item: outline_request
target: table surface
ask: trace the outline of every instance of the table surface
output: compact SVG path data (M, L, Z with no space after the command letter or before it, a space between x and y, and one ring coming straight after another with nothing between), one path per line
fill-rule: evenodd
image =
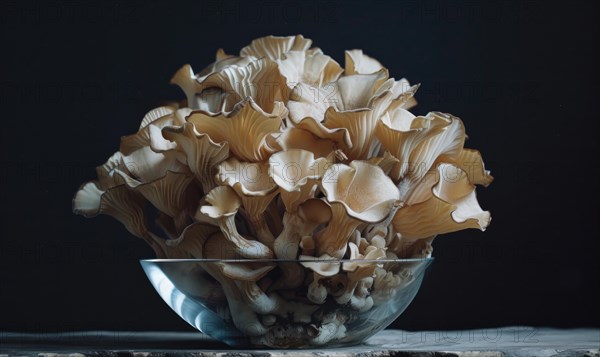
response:
M384 330L360 345L346 348L303 350L234 350L200 333L188 332L150 332L96 331L58 333L30 333L0 332L0 356L140 356L213 356L217 357L266 356L362 356L476 356L480 357L521 356L535 356L539 357L556 356L591 356L600 357L600 329L561 329L530 327L505 327L488 329L451 331L425 331L413 332L398 330Z

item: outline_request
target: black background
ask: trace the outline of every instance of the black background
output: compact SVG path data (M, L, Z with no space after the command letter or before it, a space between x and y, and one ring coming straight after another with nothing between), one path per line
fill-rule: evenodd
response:
M554 3L539 1L376 1L354 2L336 1L246 2L199 1L192 4L172 2L1 2L1 83L0 280L0 331L143 330L192 330L156 295L139 266L138 259L153 257L151 251L112 219L103 216L90 220L71 214L71 198L80 184L94 178L94 168L117 150L120 136L135 132L144 113L166 100L184 98L179 89L167 83L178 67L188 62L198 71L213 60L217 47L234 54L256 36L302 34L342 64L344 49L360 48L386 65L393 76L421 84L416 115L438 109L462 117L470 137L466 146L479 149L496 179L490 187L477 190L480 204L492 212L493 221L487 232L464 231L439 237L434 243L436 259L415 301L393 326L405 329L459 329L513 325L548 326L599 326L598 289L598 174L599 14L597 1L574 1Z

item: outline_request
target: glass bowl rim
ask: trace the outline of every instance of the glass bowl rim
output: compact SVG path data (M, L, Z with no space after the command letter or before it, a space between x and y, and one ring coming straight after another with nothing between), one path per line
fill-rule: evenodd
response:
M377 263L381 264L392 263L409 263L430 262L434 260L434 257L418 258L388 259L328 259L315 257L315 259L232 259L201 259L193 258L171 259L158 258L152 259L140 259L139 262L156 263Z

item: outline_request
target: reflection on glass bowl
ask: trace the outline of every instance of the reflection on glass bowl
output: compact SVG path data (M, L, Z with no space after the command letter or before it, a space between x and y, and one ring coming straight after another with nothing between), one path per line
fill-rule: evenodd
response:
M415 296L421 284L427 266L432 262L432 258L416 259L374 260L315 260L305 261L275 260L157 259L141 260L141 264L151 283L166 303L182 318L198 330L231 346L242 347L298 348L335 347L352 345L360 343L392 323L407 307Z

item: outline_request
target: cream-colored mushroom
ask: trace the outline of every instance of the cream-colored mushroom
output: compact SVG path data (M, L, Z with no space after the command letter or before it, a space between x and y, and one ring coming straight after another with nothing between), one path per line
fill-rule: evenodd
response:
M370 74L375 73L379 71L384 68L382 64L375 59L364 54L362 50L358 49L353 50L349 50L345 51L345 75L360 74Z
M265 113L252 99L248 99L237 104L232 112L225 114L217 114L213 115L200 111L195 111L186 119L193 124L199 133L207 134L215 143L229 142L229 151L241 161L254 162L265 161L275 150L268 145L268 137L279 133L282 123L282 118L287 115L287 110L280 101L275 104L272 114Z
M339 272L341 263L329 255L325 254L317 258L318 257L300 255L299 259L301 264L305 267L313 271L313 278L311 283L309 284L308 289L307 298L312 302L316 304L322 304L325 302L328 292L326 287L320 282L323 278L335 276Z
M241 331L251 336L259 336L265 334L266 330L265 326L261 323L256 314L249 306L247 298L232 278L243 279L258 279L269 271L274 266L267 266L267 268L254 272L242 263L238 264L233 264L221 263L218 264L199 262L203 269L207 272L220 284L227 299L231 317L235 326ZM186 249L196 258L207 258L205 248L209 240L215 240L223 242L223 237L218 233L215 234L213 229L200 223L195 223L186 228L178 240L170 242L171 245L176 245ZM232 249L223 249L215 253L220 255L211 257L219 259L229 257L231 253Z
M337 80L343 71L339 64L330 57L323 54L320 49L313 49L306 51L291 51L282 55L281 58L276 60L280 72L285 79L289 90L288 91L293 96L293 89L299 83L304 83L317 88L321 87L326 84ZM283 97L287 99L290 94L288 94Z
M469 228L478 228L484 231L491 219L490 213L481 209L476 198L474 185L470 183L467 175L462 169L450 164L441 164L437 167L438 181L431 191L423 190L424 197L414 199L418 203L404 207L398 210L392 222L395 231L401 234L404 239L416 239L425 238L439 234L447 233Z
M356 74L342 77L337 81L325 87L316 89L308 87L301 83L295 88L296 95L288 103L291 121L295 126L309 131L319 138L334 140L351 160L360 159L368 159L378 154L380 146L378 141L374 134L376 125L381 115L389 109L396 107L401 107L408 102L416 90L416 87L404 88L404 84L388 78L388 71L383 69L371 74ZM349 140L340 135L341 132L345 132Z
M287 212L294 213L297 211L299 205L313 196L315 187L330 163L326 158L321 158L315 159L313 153L309 151L297 149L279 152L272 155L269 159L270 170L269 172L274 181L280 187L279 191Z
M400 186L414 185L425 176L435 161L442 156L447 160L456 160L464 145L465 135L464 127L461 120L448 114L434 112L424 116L417 117L403 108L397 108L392 111L384 114L379 122L375 133L379 139L384 149L388 151L400 161L391 173L391 177L396 181L406 178ZM410 190L406 188L404 192Z
M219 165L218 170L217 179L220 184L229 186L237 193L241 200L245 215L259 240L270 248L273 248L275 238L270 230L263 214L277 193L277 186L271 179L269 175L269 163L255 163L241 162L235 158L231 158Z
M284 229L275 241L274 248L275 253L278 259L291 260L297 259L300 243L303 237L308 237L312 234L316 227L329 221L331 217L330 207L323 201L319 199L309 199L300 205L298 209L295 213L286 212L284 215ZM281 264L282 277L273 285L272 289L290 289L299 287L304 280L305 275L304 270L301 266L291 262Z
M209 217L214 220L221 230L225 238L234 244L238 253L247 258L273 258L273 252L264 244L254 240L248 240L238 233L235 223L235 217L242 202L233 189L227 186L218 186L209 192L206 196L206 201L211 205L201 206L199 212L201 214Z
M123 185L111 188L105 191L99 187L97 182L92 181L82 185L73 199L73 212L89 218L101 214L106 214L113 217L125 225L128 231L139 238L143 238L147 229L145 216L142 208L145 202L144 198L138 193L129 190Z
M128 187L140 193L158 209L171 217L176 217L181 214L184 210L195 202L199 197L199 193L193 182L193 176L185 173L180 173L168 171L164 176L156 180L149 182L142 182L135 179L123 172L117 170L117 174Z
M331 140L318 138L309 131L294 127L288 127L279 135L276 141L282 151L287 151L295 149L300 149L312 152L315 158L326 157L328 156L337 149L337 144Z
M162 106L154 109L146 114L141 122L139 130L136 134L121 137L120 150L123 154L128 155L135 151L151 145L151 132L152 128L162 129L166 126L177 126L185 123L185 117L191 113L191 108L183 108L177 109L170 106Z
M379 265L371 260L385 259L386 255L384 249L371 246L373 249L367 249L366 254L364 255L359 253L359 248L353 242L348 243L350 254L350 262L346 262L342 263L342 270L347 271L347 284L343 294L336 298L336 301L340 304L344 304L350 301L359 282L363 279L372 278L375 270ZM366 260L362 262L359 260Z
M329 163L325 158L314 159L313 153L305 150L294 149L289 151L279 152L271 156L269 160L271 177L279 187L280 196L286 208L283 219L283 230L275 240L274 247L275 255L280 259L296 259L301 238L306 235L311 234L318 224L324 223L329 220L330 214L328 205L319 200L308 202L307 200L314 196L318 181L325 171L326 167ZM281 267L283 272L282 277L275 286L278 288L290 288L299 286L304 278L302 268L296 265L286 264ZM298 209L303 203L307 203L302 210Z
M457 158L454 164L466 173L471 183L478 185L482 185L485 187L489 186L493 181L493 177L488 169L486 171L480 152L472 149L463 148Z
M312 45L312 40L304 38L301 34L294 36L288 36L284 37L276 36L267 36L253 40L250 45L243 48L240 52L240 56L251 56L259 58L266 57L271 60L276 60L281 58L285 54L291 51L305 51Z
M373 287L371 293L371 297L373 298L375 305L386 304L402 287L406 286L414 281L413 273L411 269L403 266L397 273L381 268L375 268Z
M399 195L398 190L390 178L386 176L380 167L361 161L352 161L349 166L342 164L332 165L324 174L321 186L332 209L332 218L327 227L315 235L317 255L328 254L337 258L343 258L349 238L361 223L375 223L385 220L391 212L393 207L398 205Z
M200 96L203 96L205 92L216 90L216 95L215 102L220 99L224 102L221 105L220 111L227 112L233 110L239 102L251 98L265 113L273 113L277 104L283 100L282 89L287 88L285 80L279 72L277 64L266 58L261 58L251 62L245 66L230 66L218 72L210 74L202 81Z
M215 187L214 176L216 173L216 166L223 161L229 156L229 145L226 141L219 144L212 141L208 135L198 133L193 124L188 122L179 127L173 126L167 126L162 129L162 134L165 138L174 142L177 144L176 149L185 155L185 162L189 167L201 184L205 194Z

